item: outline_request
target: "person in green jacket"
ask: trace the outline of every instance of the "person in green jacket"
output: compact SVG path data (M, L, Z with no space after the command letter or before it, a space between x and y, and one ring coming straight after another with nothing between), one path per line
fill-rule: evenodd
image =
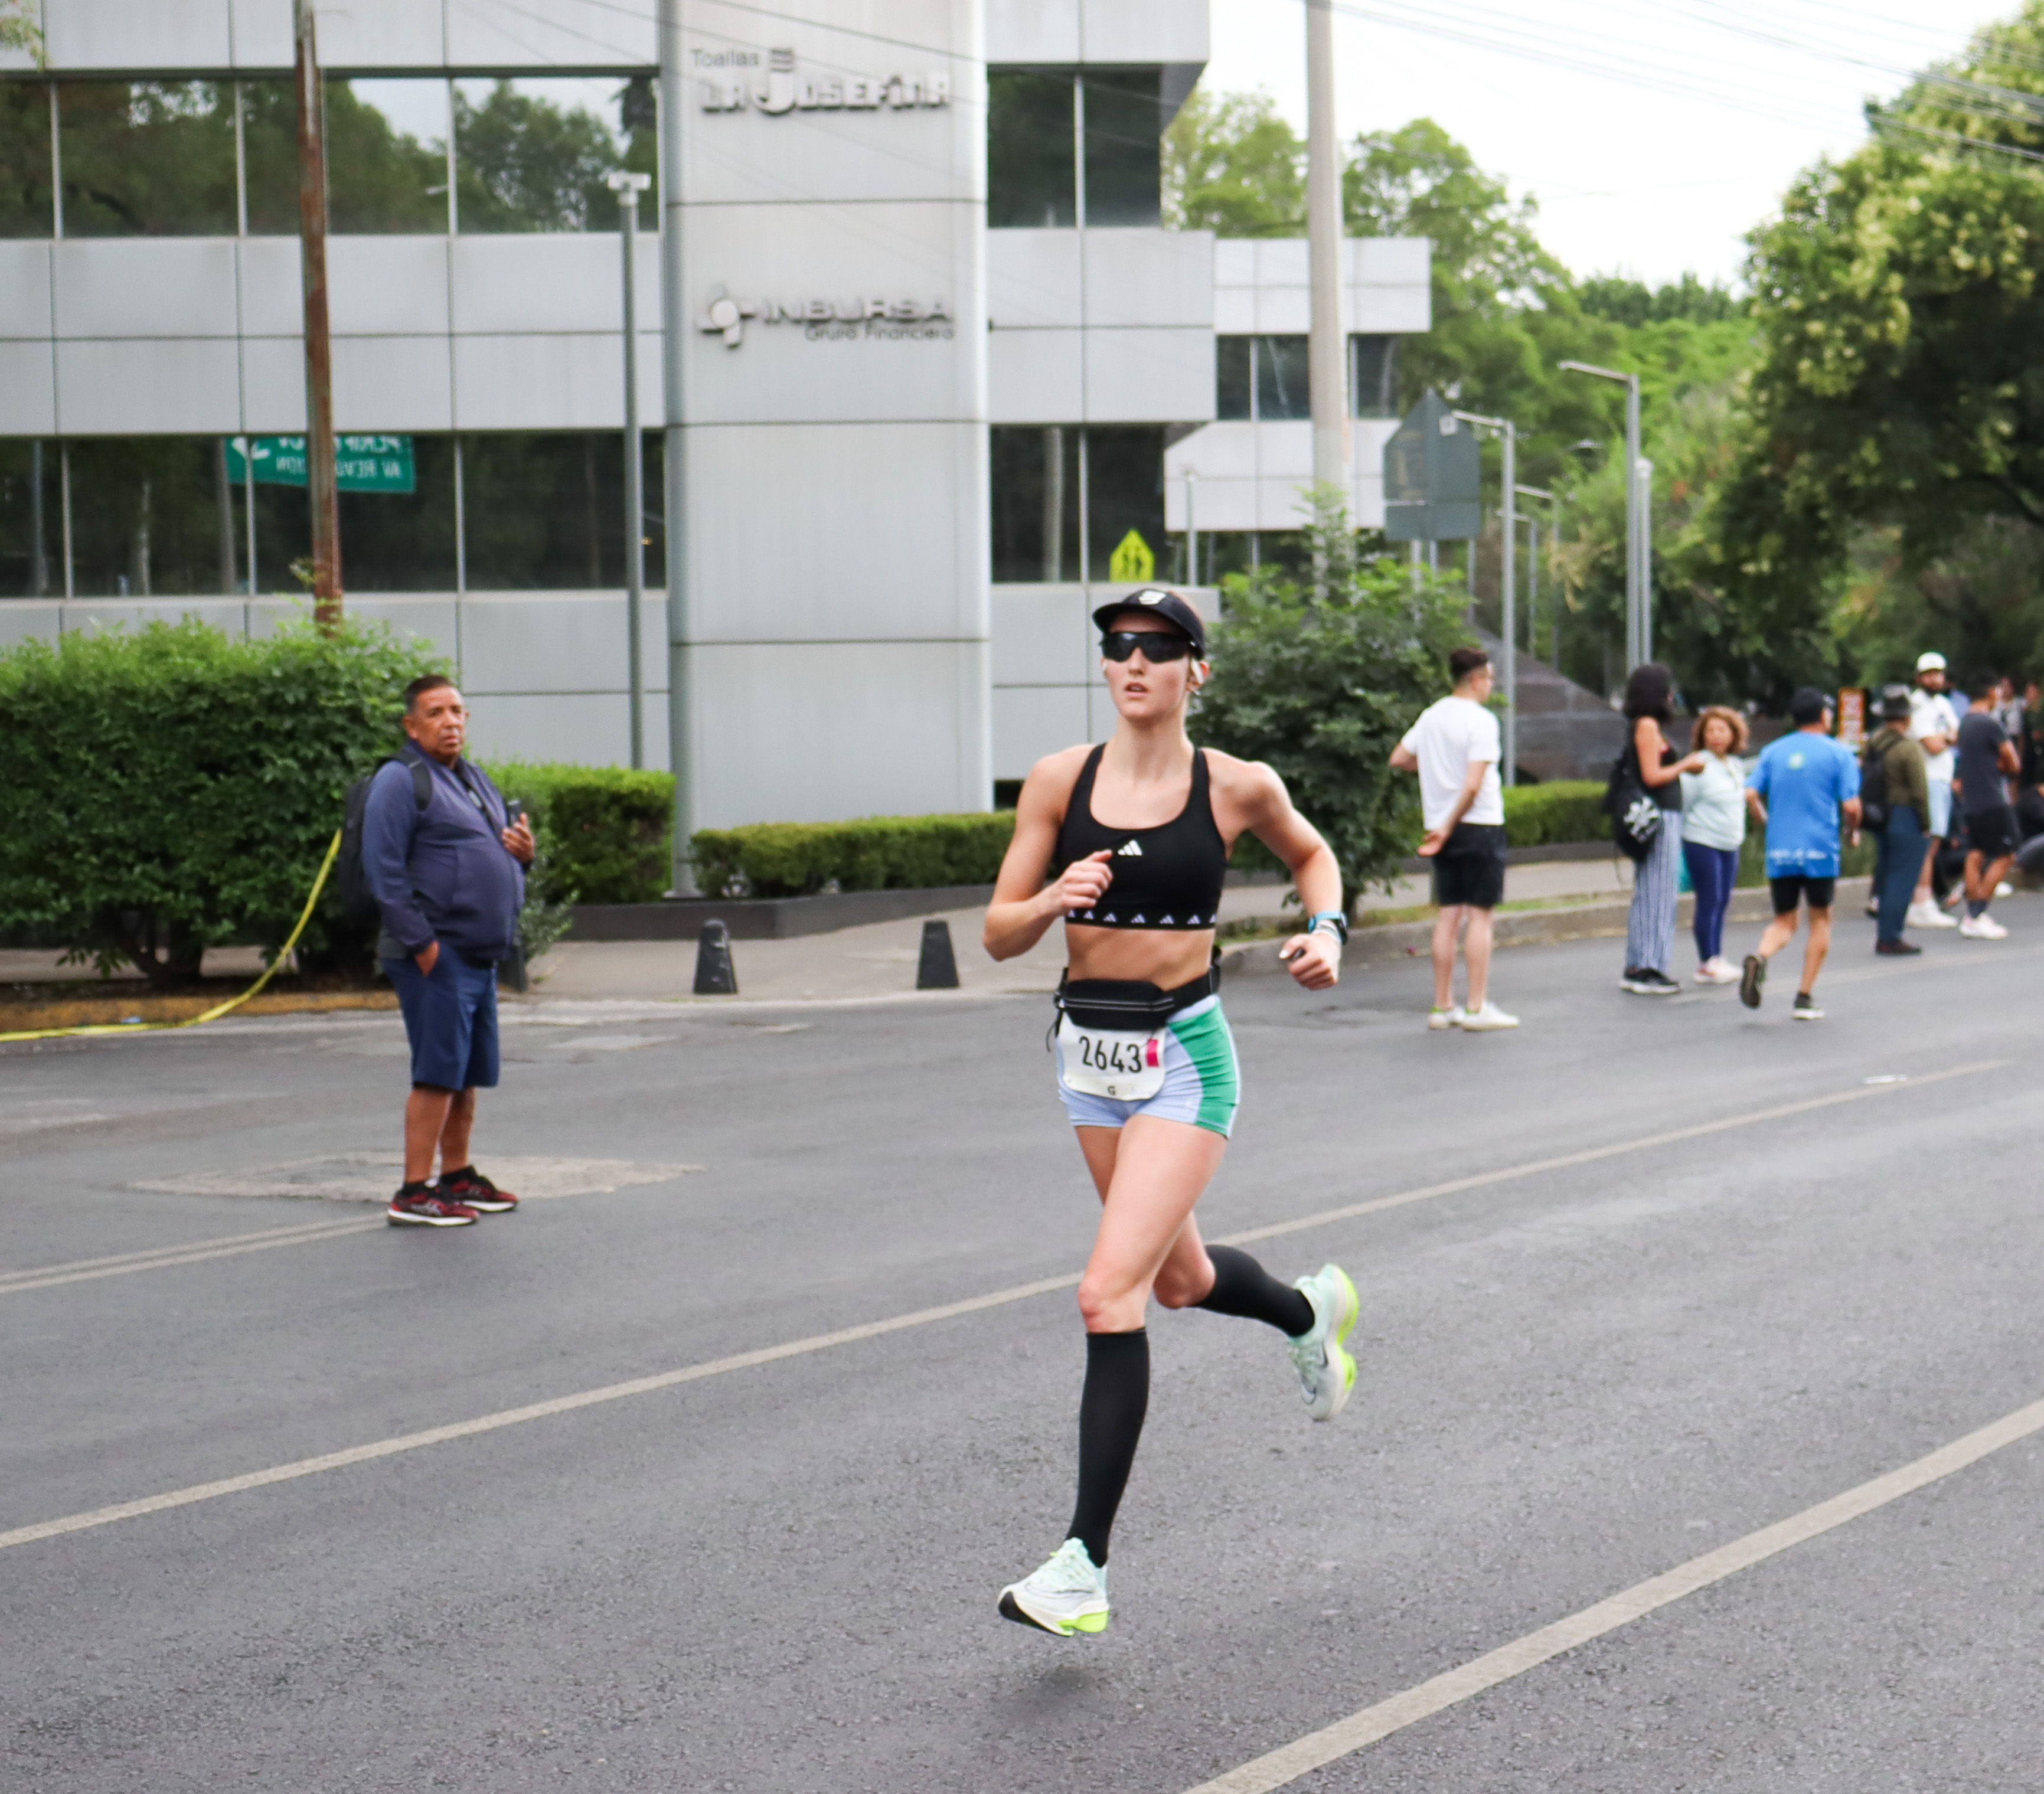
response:
M1873 886L1878 904L1877 954L1898 956L1918 954L1922 948L1903 938L1903 929L1923 854L1926 828L1930 813L1927 762L1920 743L1908 735L1911 710L1908 688L1898 683L1883 687L1876 709L1883 725L1868 742L1862 760L1862 777L1877 765L1885 772L1888 816L1876 834L1877 862Z

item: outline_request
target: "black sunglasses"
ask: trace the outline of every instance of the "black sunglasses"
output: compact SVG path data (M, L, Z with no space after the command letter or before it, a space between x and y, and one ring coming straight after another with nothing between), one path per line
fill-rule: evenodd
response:
M1107 659L1125 663L1139 649L1152 663L1168 663L1185 658L1193 652L1193 643L1185 637L1175 632L1161 632L1112 631L1103 633L1101 650Z

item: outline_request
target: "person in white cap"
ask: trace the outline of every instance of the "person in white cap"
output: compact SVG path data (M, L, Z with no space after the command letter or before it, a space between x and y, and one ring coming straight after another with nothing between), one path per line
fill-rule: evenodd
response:
M1913 898L1906 918L1907 924L1920 928L1950 928L1958 926L1956 919L1944 913L1933 897L1931 878L1932 859L1950 832L1955 764L1954 746L1960 719L1946 692L1946 661L1942 654L1928 651L1919 656L1916 663L1917 686L1911 693L1908 736L1919 743L1924 755L1929 809L1927 845Z

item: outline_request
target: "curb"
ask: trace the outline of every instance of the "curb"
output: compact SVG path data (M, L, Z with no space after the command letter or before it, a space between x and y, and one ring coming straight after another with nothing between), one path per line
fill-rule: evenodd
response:
M1555 943L1576 939L1621 937L1627 934L1630 898L1531 911L1500 911L1495 916L1493 941L1496 947ZM1355 928L1343 955L1346 966L1351 968L1429 956L1434 924L1430 920ZM1267 940L1243 943L1222 951L1223 979L1281 974L1286 970L1278 958L1280 941ZM1727 919L1739 924L1766 920L1773 912L1769 894L1765 887L1747 887L1734 891ZM1862 877L1839 880L1838 909L1858 909L1865 902L1872 881ZM1686 928L1693 912L1694 897L1685 893L1678 903L1677 930Z

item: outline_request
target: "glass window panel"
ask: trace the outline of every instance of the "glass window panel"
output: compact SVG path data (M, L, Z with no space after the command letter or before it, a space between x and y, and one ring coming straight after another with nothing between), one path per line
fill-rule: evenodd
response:
M74 578L79 595L133 597L218 594L233 591L238 582L234 553L236 540L221 439L209 436L81 439L69 444Z
M16 81L0 83L0 238L48 238L53 233L50 164L50 88L42 83Z
M1054 582L1078 580L1078 427L1072 425L994 427L989 433L993 580L998 582Z
M453 121L456 139L457 224L463 233L616 229L619 202L605 182L609 173L627 168L657 178L656 102L649 78L621 82L613 77L461 80L455 83ZM651 187L640 198L641 229L658 229L658 190Z
M1148 69L1089 69L1085 75L1085 221L1089 226L1158 226L1161 221L1161 140L1165 118L1161 101L1161 70Z
M1073 75L1070 71L995 69L988 73L988 221L990 228L1070 228L1077 224L1076 180Z
M1253 339L1241 336L1216 336L1216 343L1217 417L1224 421L1247 421L1253 416L1251 371L1251 349Z
M58 84L65 235L81 237L159 235L234 235L238 227L232 84L202 81L67 81Z
M451 592L456 585L454 491L454 439L450 436L413 436L414 490L409 494L343 490L338 494L339 528L344 586L351 591Z
M1308 384L1308 338L1304 335L1255 337L1255 412L1258 421L1306 420L1311 415Z
M1089 428L1087 435L1089 574L1094 582L1108 580L1110 558L1130 531L1135 531L1155 558L1159 574L1166 568L1167 546L1164 525L1163 465L1164 430L1161 425Z
M621 589L624 583L622 432L578 432L552 433L503 432L463 437L463 479L467 585L470 590ZM647 510L656 513L661 501L660 463L649 434L644 475ZM649 526L646 565L657 586L662 578L663 547L659 529Z
M1386 418L1397 417L1397 367L1398 338L1394 335L1355 334L1349 338L1350 353L1349 383L1351 415L1358 418Z
M58 446L55 442L0 438L0 597L34 597L61 594L63 589L60 475Z
M447 153L449 101L446 82L436 78L328 80L325 89L329 230L337 234L442 234L448 229ZM295 90L287 81L243 84L250 232L295 236L299 229Z

